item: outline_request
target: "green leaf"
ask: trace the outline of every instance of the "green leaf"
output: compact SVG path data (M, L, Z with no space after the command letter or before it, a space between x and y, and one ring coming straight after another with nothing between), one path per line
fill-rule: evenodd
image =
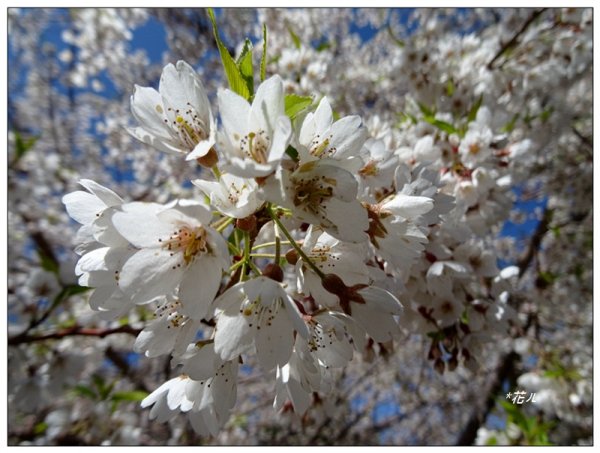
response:
M14 162L16 162L22 158L27 152L33 148L39 137L30 137L29 139L25 140L20 133L15 131L15 155Z
M555 282L557 278L557 275L556 275L551 272L540 271L538 275L542 279L546 282L546 283L551 284Z
M515 114L511 120L505 125L501 128L501 132L508 132L506 133L512 132L520 115L519 114Z
M479 109L482 105L483 95L480 95L479 99L477 100L470 110L467 118L468 122L469 123L475 120Z
M111 383L107 385L103 377L97 374L92 375L92 380L97 390L97 393L100 400L104 400L108 398L116 382Z
M435 341L440 341L444 340L445 336L445 334L441 331L431 331L433 332L428 332L426 335L430 338Z
M266 76L266 72L267 50L267 29L266 24L263 24L263 53L261 58L260 69L260 78L261 82L265 80Z
M554 109L552 106L547 108L540 114L540 120L544 123L549 119L554 110Z
M409 113L405 112L401 112L397 114L399 121L400 125L406 121L410 121L412 124L416 125L418 122L417 118L413 115Z
M395 36L390 24L387 25L387 30L391 38L395 43L398 47L402 48L405 47L405 42Z
M148 396L147 392L139 390L132 391L124 391L116 392L112 395L111 400L114 401L133 402L137 402L141 401Z
M448 123L430 116L424 116L423 120L443 131L449 134L456 133L458 133L458 130L452 125Z
M229 236L227 240L230 243L234 246L239 249L239 246L243 236L242 231L237 228L235 228Z
M317 45L315 49L318 52L331 48L331 46L332 46L330 42L326 40L324 40Z
M251 95L247 82L240 70L240 69L230 54L227 48L223 43L220 38L216 21L212 8L208 8L208 14L213 27L213 31L224 69L231 90L248 100L250 99Z
M308 96L301 96L294 94L287 94L285 97L285 113L290 119L294 119L301 111L305 109L312 104L312 98Z
M452 80L453 79L449 79L446 84L446 94L449 98L450 97L454 94L455 90L454 84Z
M74 284L75 285L70 285L65 288L65 297L68 297L74 295L83 293L88 291L92 289L93 288L78 285Z
M42 250L38 248L37 251L41 266L45 270L51 272L58 275L59 271L59 264L54 260L45 254Z
M254 92L254 77L252 55L252 51L253 47L251 41L246 38L242 51L239 57L236 62L237 66L248 88L251 97Z
M97 399L97 396L95 392L90 388L86 386L82 385L78 385L73 388L74 393L78 394L77 395L89 398L93 400Z
M491 437L487 439L486 445L491 446L497 445L498 443L497 438L494 436Z
M48 424L45 422L42 422L38 423L34 426L33 433L36 435L40 435L44 434L48 427Z
M422 114L426 117L434 117L435 115L433 111L423 104L418 102L417 103L417 104Z
M300 50L301 44L300 38L299 38L288 23L288 24L286 24L287 29L296 48Z
M293 146L289 145L286 150L285 152L296 162L298 162L299 161L298 152Z

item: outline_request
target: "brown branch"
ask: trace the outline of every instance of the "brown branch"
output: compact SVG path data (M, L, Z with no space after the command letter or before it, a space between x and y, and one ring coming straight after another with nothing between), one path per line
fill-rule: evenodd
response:
M519 279L523 276L540 246L544 235L547 233L552 215L552 211L546 206L541 220L538 224L529 242L528 248L517 262L517 265L519 269Z
M102 338L114 334L124 333L130 335L137 336L142 329L136 329L128 325L120 326L121 327L107 329L93 328L88 328L76 326L41 335L31 335L24 333L8 339L8 345L17 345L56 339L60 339L71 336L88 336Z
M146 385L140 377L131 368L127 360L118 352L110 346L105 350L106 357L120 370L123 375L127 377L135 384L137 388L146 392L146 393L150 393L152 391Z
M514 381L517 369L516 367L520 356L512 350L503 356L500 361L493 380L485 393L486 397L486 401L482 409L476 408L469 419L458 438L456 445L464 446L473 444L476 438L477 432L484 422L491 411L494 407L496 398L501 394L503 381L507 380ZM519 270L519 279L523 276L540 247L542 239L548 231L550 222L552 218L552 210L546 206L541 220L537 226L530 239L527 249L520 258L517 263ZM522 331L527 331L534 320L530 314Z
M547 8L542 8L542 9L535 11L526 21L523 25L508 42L505 43L488 64L487 67L488 70L494 70L494 64L507 50L516 46L520 37L527 29Z
M575 135L586 145L590 148L593 149L593 143L591 139L582 135L582 133L574 126L572 126L572 130Z
M485 421L489 412L493 409L497 397L502 394L502 387L503 383L506 379L515 380L516 365L519 355L512 351L501 358L499 366L496 371L496 375L486 391L487 399L482 409L475 409L465 427L459 436L456 445L461 446L473 445L477 434L478 430Z

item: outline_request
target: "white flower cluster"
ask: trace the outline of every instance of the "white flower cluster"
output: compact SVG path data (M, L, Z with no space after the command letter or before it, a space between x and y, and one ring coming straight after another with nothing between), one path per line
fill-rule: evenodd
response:
M467 239L485 233L504 216L511 203L495 169L477 166L491 150L492 135L483 106L460 143L454 143L454 166L440 165L442 152L427 135L409 148L389 149L384 140L372 138L359 116L338 117L325 96L315 106L293 114L287 111L283 79L276 75L261 82L250 101L227 88L217 91L219 117L213 113L200 77L186 62L165 66L158 90L136 86L130 106L139 126L128 130L139 140L159 150L184 156L202 166L201 178L191 181L203 193L195 200L178 199L166 204L122 200L116 193L90 180L79 181L87 191L73 192L63 197L69 215L82 225L77 236L79 259L76 268L80 285L95 288L88 303L106 319L118 319L139 305L152 305L156 315L139 334L134 348L150 358L169 353L182 374L163 384L142 402L144 407L153 405L150 415L163 422L184 411L198 433L216 435L227 420L235 403L239 364L249 362L253 355L265 373L276 371L275 409L290 401L296 413L303 414L311 405L314 392L327 393L334 370L345 366L358 353L389 350L402 331L428 334L432 339L429 355L438 371L452 370L460 363L473 368L482 342L490 338L488 332L505 330L512 313L507 304L510 270L499 272L493 255L481 242Z

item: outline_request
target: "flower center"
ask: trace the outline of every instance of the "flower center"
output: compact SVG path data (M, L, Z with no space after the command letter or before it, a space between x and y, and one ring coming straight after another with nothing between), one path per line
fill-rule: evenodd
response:
M174 119L170 122L171 127L174 131L176 135L176 139L181 146L193 150L199 142L207 139L208 135L206 130L207 126L188 101L185 109L177 109L167 108L167 110ZM162 110L157 104L157 110L160 114ZM164 123L169 123L169 119L164 119Z
M469 152L474 155L478 154L481 149L480 145L479 144L475 142L476 143L471 143L469 146Z
M254 327L258 330L260 330L261 326L266 327L270 327L276 315L283 304L281 299L275 299L270 306L264 306L261 302L260 297L256 300L250 300L248 299L243 302L240 311L245 317L252 317L254 321L253 323L249 323L249 327Z
M206 230L201 226L193 228L184 224L177 230L172 233L166 241L160 240L158 242L164 242L163 247L170 251L172 255L177 252L182 252L184 261L186 265L192 261L198 253L206 253L210 252L210 247L207 240L208 239Z
M374 160L370 160L368 163L359 170L359 173L362 177L375 176L378 174L379 170L377 166L378 162Z
M270 144L270 139L266 134L262 129L257 132L250 132L240 140L240 148L243 153L258 163L263 164L268 162L267 156Z
M311 143L309 153L313 156L319 158L332 156L338 150L334 147L329 147L330 143L331 135L327 138L321 141L319 135L316 135Z
M334 328L332 327L327 328L314 319L312 319L308 322L311 335L310 339L308 340L308 344L310 348L311 352L316 352L320 349L324 349L328 347L333 345L334 341L337 341L336 333Z
M318 216L324 209L322 205L325 201L332 197L333 193L333 188L336 184L336 180L322 176L315 176L309 179L297 178L293 180L294 186L294 195L293 200L294 206L299 207Z
M181 304L179 300L177 300L173 302L168 302L164 304L157 308L154 315L155 318L161 318L166 317L168 322L167 329L183 327L181 326L185 325L189 318L177 312L181 308Z

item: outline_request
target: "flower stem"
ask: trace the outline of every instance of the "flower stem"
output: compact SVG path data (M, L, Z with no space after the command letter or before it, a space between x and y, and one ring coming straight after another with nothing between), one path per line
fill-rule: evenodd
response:
M275 246L277 245L277 242L273 241L274 242L268 242L256 245L252 247L252 251L264 248ZM288 241L281 241L280 239L279 243L285 245L290 245L290 242Z
M256 253L252 253L250 256L254 258L274 258L277 256L274 254L266 254Z
M277 215L273 210L271 205L267 205L267 210L269 214L275 223L280 229L303 260L322 280L326 276L312 261L306 254L293 238L286 228L281 222Z
M222 218L216 221L215 222L212 226L216 231L221 232L236 219L232 218L234 217L222 217Z
M281 248L281 244L279 232L279 228L277 224L274 225L275 239L275 243L276 241L275 248L275 261L276 265L280 265Z

